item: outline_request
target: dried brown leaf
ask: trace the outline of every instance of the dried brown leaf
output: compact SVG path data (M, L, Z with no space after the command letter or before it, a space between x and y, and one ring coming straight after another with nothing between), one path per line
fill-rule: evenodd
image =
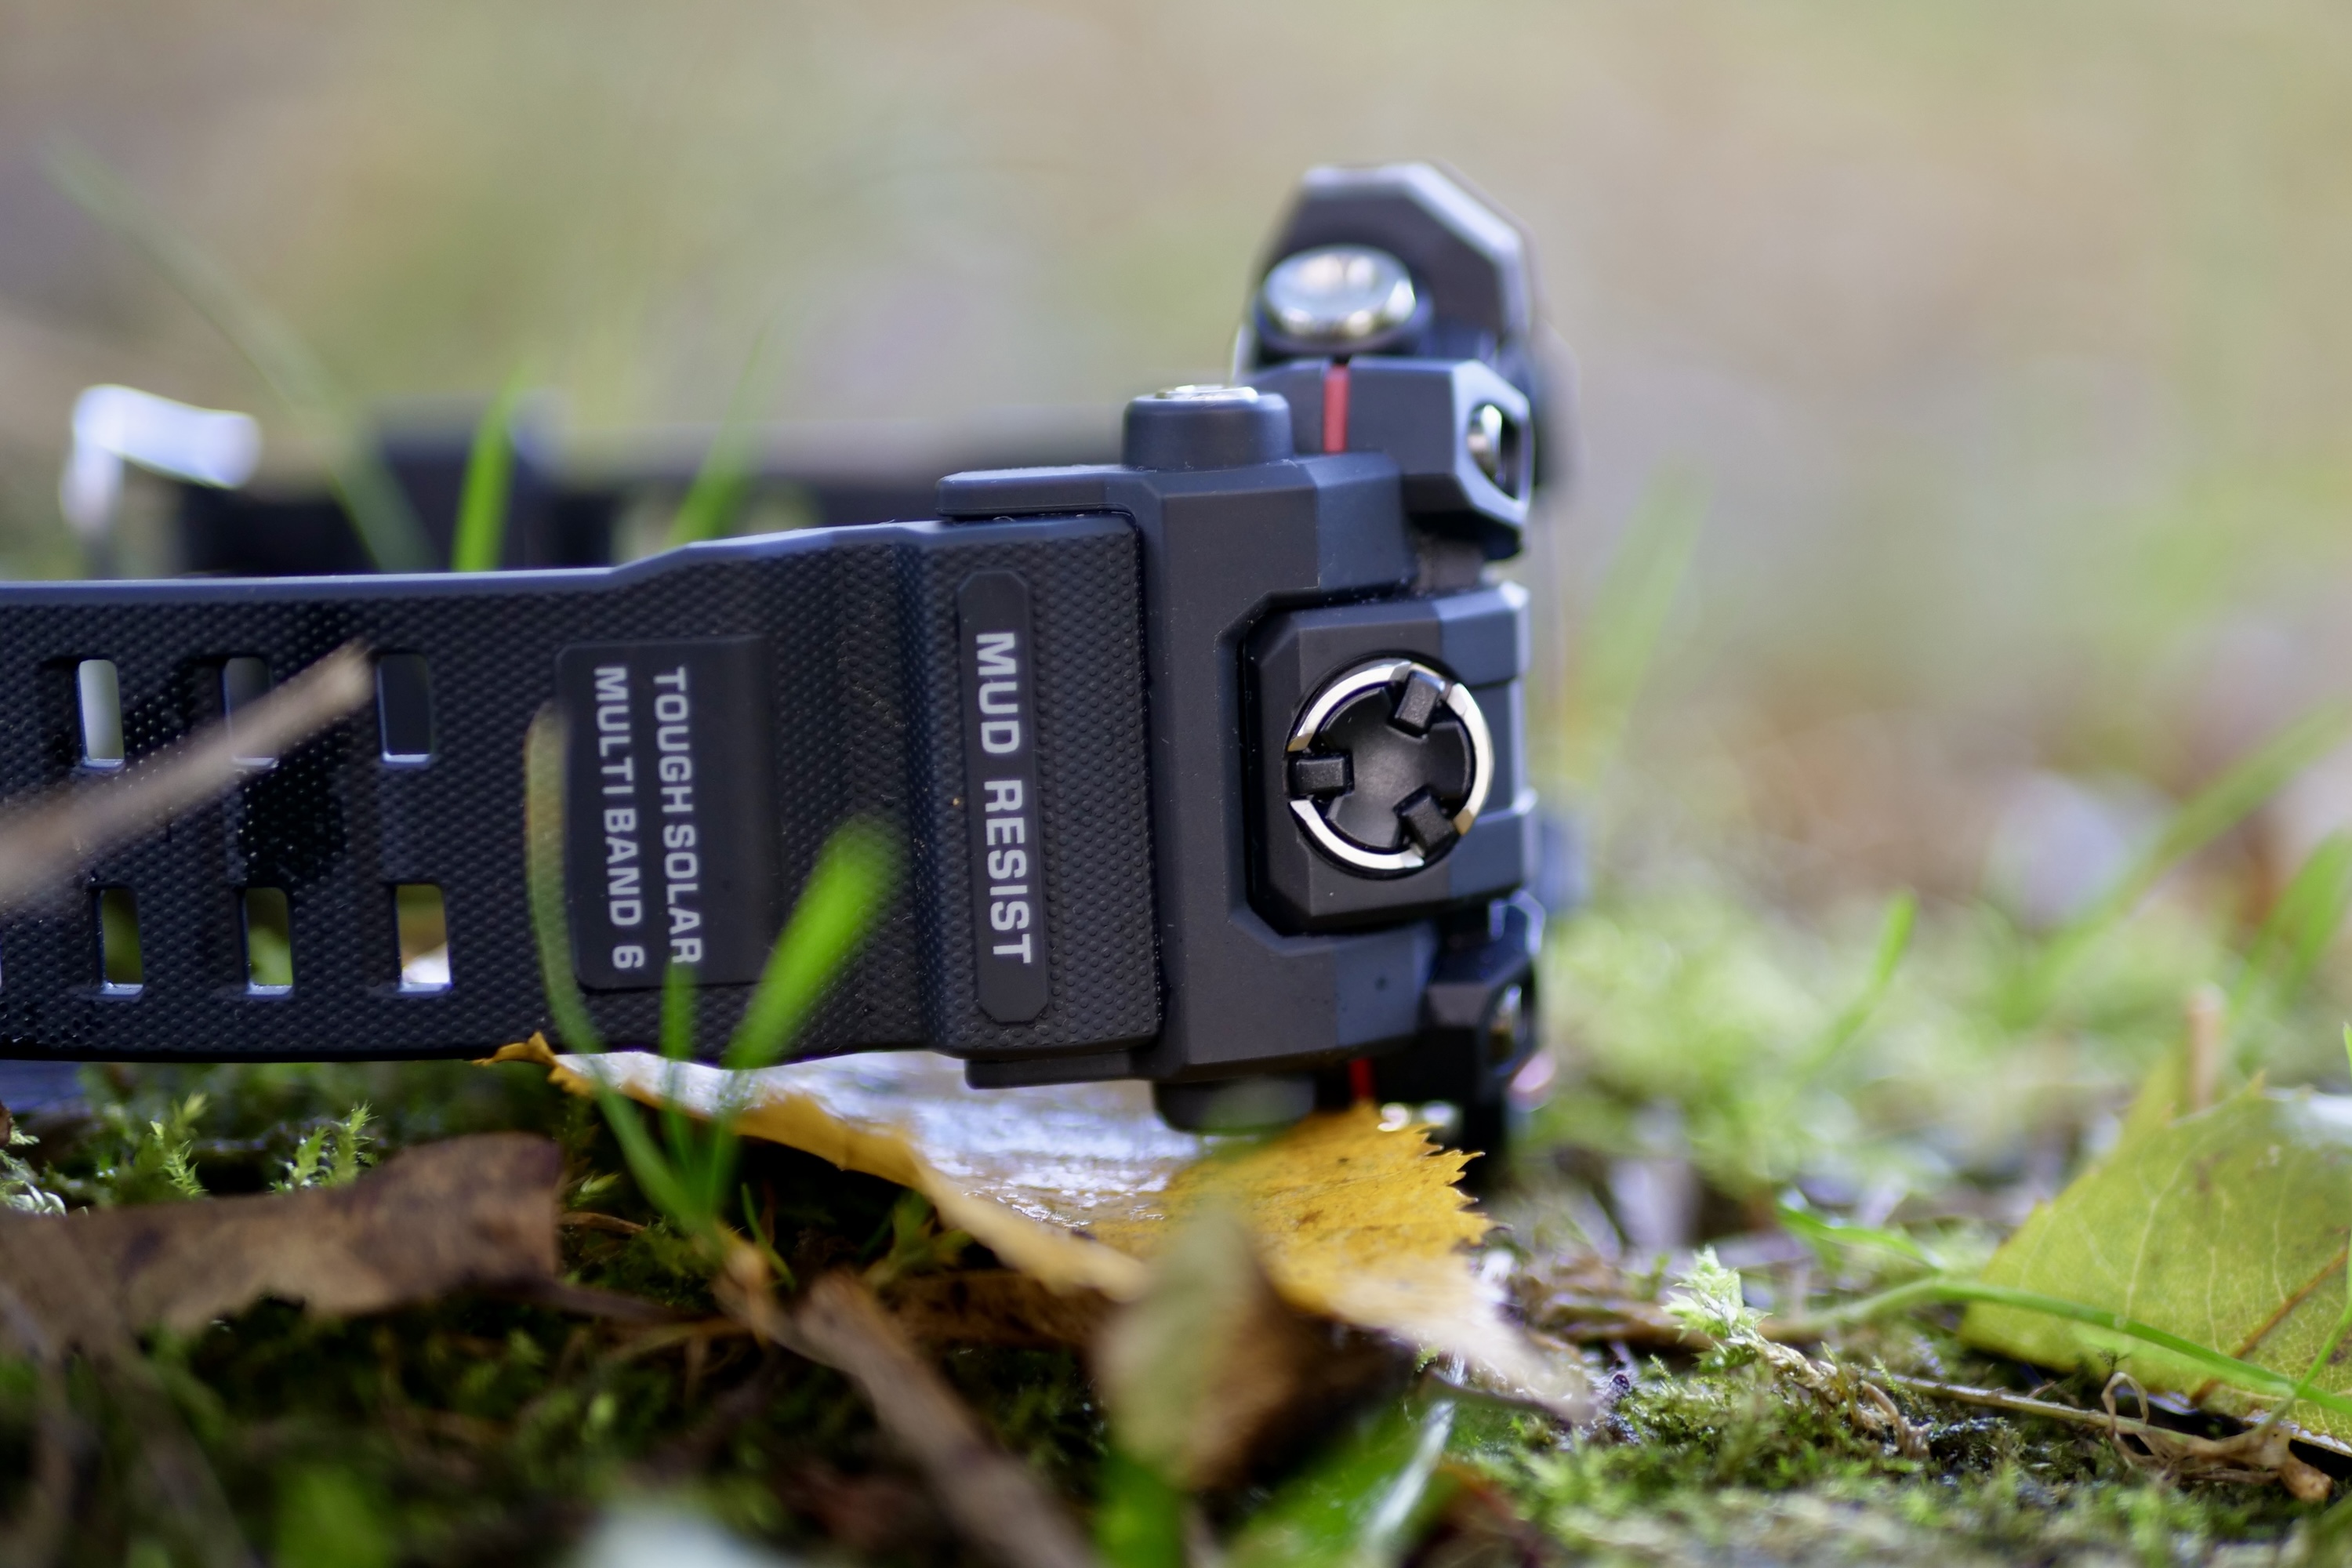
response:
M0 1272L58 1353L73 1348L101 1354L122 1349L135 1331L153 1325L187 1332L268 1297L305 1303L313 1312L341 1316L383 1310L473 1287L532 1287L554 1277L561 1151L545 1138L497 1132L405 1151L348 1186L111 1210L59 1217L0 1214Z

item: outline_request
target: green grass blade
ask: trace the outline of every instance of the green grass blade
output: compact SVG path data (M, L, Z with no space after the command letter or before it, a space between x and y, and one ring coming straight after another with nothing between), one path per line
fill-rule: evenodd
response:
M495 571L500 564L509 517L513 460L513 421L526 385L522 371L516 371L485 411L475 430L466 468L453 547L451 570L463 573Z
M1884 916L1872 963L1862 987L1800 1058L1794 1082L1801 1086L1826 1068L1857 1037L1884 1000L1906 954L1916 925L1917 904L1916 895L1906 889L1893 897Z
M855 820L836 831L820 853L785 930L770 956L751 1000L725 1053L724 1065L731 1069L752 1070L782 1060L794 1035L859 942L889 893L896 873L896 847L887 830L877 824Z
M2333 706L2309 715L2282 730L2182 805L2148 846L2094 904L2052 936L2007 999L2003 1010L2011 1028L2027 1027L2045 1016L2073 965L2126 918L2163 876L2249 816L2298 773L2345 740L2352 715Z
M527 893L551 1017L563 1044L575 1052L593 1053L603 1050L602 1037L587 1013L573 967L563 895L563 722L553 703L541 708L530 725L525 737L526 847Z
M666 542L672 548L730 534L751 491L755 434L751 410L758 397L773 323L759 332L732 392L721 423L672 522Z
M48 180L88 215L138 250L247 361L326 460L331 485L374 564L387 572L431 571L435 560L412 510L322 364L283 320L257 300L102 161L81 148L67 145L53 149L44 163Z
M2230 994L2229 1011L2231 1017L2243 1016L2260 992L2275 1006L2290 1003L2305 987L2352 906L2352 836L2340 831L2330 834L2310 853L2279 897L2251 944Z
M1595 786L1614 761L1634 703L1650 671L1666 619L1688 571L1706 510L1706 491L1696 482L1678 475L1655 480L1627 526L1597 587L1573 657L1570 713L1563 730L1562 777L1580 795Z
M1788 1203L1776 1206L1776 1215L1783 1229L1822 1250L1831 1247L1855 1247L1886 1252L1929 1268L1937 1268L1937 1260L1910 1237L1900 1232L1833 1221Z
M563 725L551 703L535 715L525 739L526 881L534 935L551 1019L562 1042L576 1053L593 1055L603 1051L602 1037L587 1013L572 964L562 889ZM656 1146L633 1105L598 1074L593 1062L587 1070L602 1111L636 1182L649 1201L690 1234L706 1235L714 1220Z
M1228 1568L1353 1568L1397 1562L1452 1428L1452 1402L1440 1400L1417 1415L1402 1407L1392 1408L1280 1489L1239 1531L1226 1558Z
M665 968L661 1002L661 1047L667 1066L661 1115L667 1142L687 1181L699 1189L708 1185L709 1171L698 1169L696 1142L689 1120L678 1107L675 1083L679 1065L691 1059L694 1041L697 993L688 970L672 963Z
M1183 1491L1160 1473L1114 1445L1104 1458L1098 1488L1100 1500L1095 1515L1095 1543L1099 1560L1108 1568L1186 1568Z

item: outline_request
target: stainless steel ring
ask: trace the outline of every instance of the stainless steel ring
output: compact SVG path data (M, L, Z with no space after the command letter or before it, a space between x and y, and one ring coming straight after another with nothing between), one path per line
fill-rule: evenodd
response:
M1348 700L1414 672L1424 674L1444 686L1445 705L1460 719L1469 738L1472 753L1472 783L1462 807L1452 819L1456 835L1466 836L1486 802L1492 784L1493 745L1485 716L1467 687L1443 671L1411 658L1384 658L1351 668L1327 684L1301 714L1286 745L1286 756L1308 750L1330 716ZM1385 852L1369 849L1345 837L1326 820L1312 800L1293 797L1288 803L1311 839L1329 856L1352 868L1381 874L1418 870L1430 862L1410 841L1402 849Z

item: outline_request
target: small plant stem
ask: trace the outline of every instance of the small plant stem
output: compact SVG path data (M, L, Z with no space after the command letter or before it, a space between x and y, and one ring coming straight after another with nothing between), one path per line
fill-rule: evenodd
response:
M2339 1415L2352 1415L2352 1395L2306 1388L2302 1380L2231 1356L2116 1312L2034 1292L1975 1280L1929 1277L1807 1317L1764 1326L1768 1337L1786 1341L1818 1340L1835 1328L1892 1314L1933 1302L1979 1302L2079 1322L2151 1345L2195 1363L2218 1379L2249 1393L2293 1400L2302 1399Z

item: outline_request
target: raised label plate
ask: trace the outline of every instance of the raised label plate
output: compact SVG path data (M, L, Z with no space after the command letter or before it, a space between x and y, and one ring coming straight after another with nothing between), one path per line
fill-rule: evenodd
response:
M1033 628L1027 584L1014 572L975 573L958 592L959 648L964 694L966 791L978 1003L986 1016L1003 1025L1032 1022L1044 1011L1050 993L1043 856L1045 837L1037 784Z
M608 990L659 987L666 968L678 965L701 984L747 984L757 980L777 931L771 734L763 639L735 638L573 645L559 653L559 690L567 722L565 881L575 965L583 986Z

